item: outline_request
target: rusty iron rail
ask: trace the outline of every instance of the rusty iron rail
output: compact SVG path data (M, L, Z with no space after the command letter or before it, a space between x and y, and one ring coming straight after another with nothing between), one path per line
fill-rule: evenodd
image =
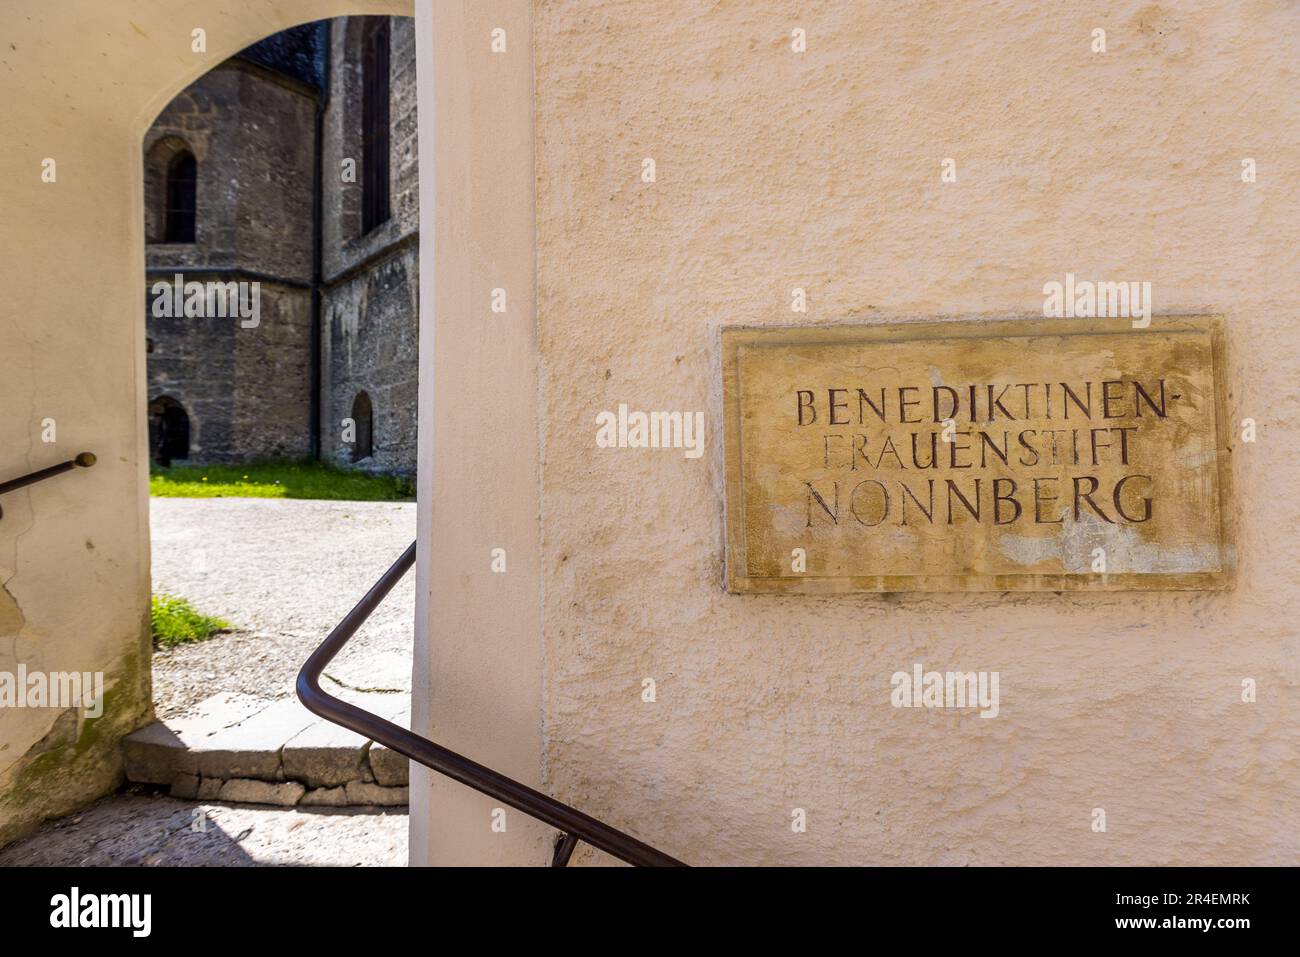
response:
M97 457L91 452L82 452L72 459L62 463L39 470L9 481L0 482L0 494L4 494L36 483L67 471L77 468L88 468L94 465ZM3 509L0 507L0 518L3 518Z
M682 862L606 824L548 796L367 711L325 693L319 685L320 674L415 562L416 544L412 543L311 655L299 673L296 684L297 695L307 709L325 719L382 744L416 762L491 797L559 830L551 866L564 867L578 844L582 841L635 866L685 866Z

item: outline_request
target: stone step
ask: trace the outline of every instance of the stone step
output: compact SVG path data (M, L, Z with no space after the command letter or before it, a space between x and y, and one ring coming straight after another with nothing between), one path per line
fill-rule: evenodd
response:
M206 699L183 717L155 722L126 737L123 742L127 778L132 782L168 786L173 797L288 806L398 806L407 805L408 761L401 755L308 712L295 698L270 701L243 694L221 693ZM404 726L409 726L409 694L341 692L338 697Z

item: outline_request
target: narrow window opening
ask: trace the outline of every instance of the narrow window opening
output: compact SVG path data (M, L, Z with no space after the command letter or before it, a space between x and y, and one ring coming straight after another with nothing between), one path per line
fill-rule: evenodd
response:
M355 424L355 440L352 452L352 462L358 462L373 455L373 410L371 401L367 393L363 391L357 394L352 405L352 418Z
M196 221L196 198L197 164L192 153L185 151L176 155L169 164L166 178L164 222L164 241L171 243L195 243Z
M390 219L390 63L390 30L387 16L368 19L362 38L362 159L363 169L362 234L368 233Z

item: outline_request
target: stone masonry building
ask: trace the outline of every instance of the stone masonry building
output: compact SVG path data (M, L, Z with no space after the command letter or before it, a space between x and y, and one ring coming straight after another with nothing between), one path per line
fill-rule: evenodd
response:
M312 23L277 34L229 59L189 86L164 109L145 137L144 176L146 233L148 390L151 454L157 462L230 463L315 457L372 470L411 475L416 464L418 173L413 20L395 17L352 17ZM187 316L183 305L195 282L218 290ZM221 290L238 291L243 312L223 309Z

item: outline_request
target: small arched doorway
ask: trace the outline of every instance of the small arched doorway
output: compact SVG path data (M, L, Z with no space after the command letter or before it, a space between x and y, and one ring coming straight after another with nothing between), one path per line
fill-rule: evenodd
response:
M151 458L163 467L170 466L174 460L187 460L190 453L190 422L188 414L178 401L166 395L152 400L149 405L149 431Z
M354 463L373 456L373 406L366 391L360 391L354 399L351 414L355 429L355 440L353 444L351 459Z

